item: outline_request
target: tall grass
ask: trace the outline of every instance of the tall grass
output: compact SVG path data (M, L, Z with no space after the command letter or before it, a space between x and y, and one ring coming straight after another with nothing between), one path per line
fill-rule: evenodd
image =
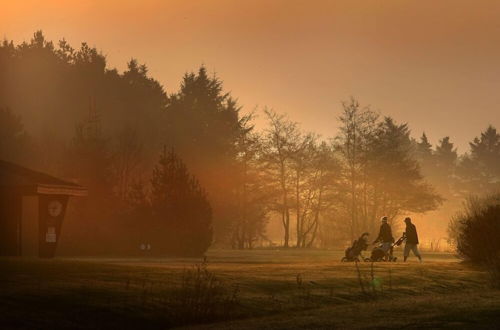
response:
M362 272L359 266L357 261L355 261L355 268L357 281L359 285L360 290L363 295L374 297L380 292L383 293L383 284L382 286L383 281L381 277L377 276L376 277L374 265L375 263L372 261L369 268L369 274ZM389 281L390 289L392 289L392 270L393 269L389 268Z
M205 322L228 318L238 303L239 287L231 287L226 283L218 279L216 275L208 269L207 261L204 262L196 265L192 268L184 270L181 279L179 286L170 294L170 310L171 318L182 324L196 323Z

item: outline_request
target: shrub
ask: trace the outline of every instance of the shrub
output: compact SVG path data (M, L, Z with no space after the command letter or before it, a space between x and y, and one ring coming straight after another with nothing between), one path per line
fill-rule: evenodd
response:
M470 197L466 202L464 206L464 210L455 216L452 220L449 227L449 231L451 238L455 241L458 254L462 258L477 264L481 264L486 266L492 276L493 283L497 286L500 279L500 193L481 198L477 197Z

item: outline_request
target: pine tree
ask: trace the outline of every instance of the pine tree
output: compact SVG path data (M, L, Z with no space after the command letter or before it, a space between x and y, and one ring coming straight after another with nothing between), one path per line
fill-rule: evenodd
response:
M123 243L119 245L122 252L129 254L134 254L138 252L141 247L151 242L150 240L154 229L152 225L154 224L154 219L152 215L152 209L143 183L139 181L135 181L130 186L126 199L125 206L120 214L121 224L125 229L120 237L115 238L115 240L123 239Z
M489 192L493 192L500 188L500 135L494 127L490 126L482 133L480 137L476 137L470 144L470 153L462 158L459 167L458 174L460 178L462 193L466 195L471 193L482 194Z
M154 237L152 237L153 248L160 252L174 255L193 256L200 256L207 250L212 241L212 210L206 194L195 177L189 173L185 164L178 157L172 148L168 153L165 148L159 159L159 162L154 169L151 181L152 187L152 193L151 200L154 220L153 229Z
M12 112L9 108L4 108L0 107L0 159L23 163L28 163L30 159L30 154L34 151L31 145L31 140L24 127L21 117Z
M372 139L369 143L368 154L366 159L368 194L368 199L372 203L366 208L373 211L370 217L372 221L386 214L391 220L400 214L410 212L421 213L436 209L442 202L442 198L435 192L434 188L424 181L418 162L413 157L413 147L410 137L410 131L407 124L398 124L391 117L386 117L379 125ZM374 222L369 231L374 231Z
M489 175L499 177L500 175L500 134L498 134L496 129L492 126L489 126L485 131L481 133L481 137L479 138L476 137L472 143L470 143L471 151L471 157L476 161L480 162L485 171L489 173Z
M432 156L433 151L432 150L432 145L429 141L425 133L426 132L424 132L421 137L419 142L417 144L417 156L420 160L425 161Z
M444 169L449 174L452 172L458 157L457 154L456 148L454 148L454 144L450 142L450 137L445 137L440 140L436 148L435 154L438 166Z
M91 105L87 119L76 126L75 133L71 143L67 149L63 164L65 177L74 178L89 190L88 196L84 199L75 200L75 214L78 220L67 224L66 236L72 243L70 249L77 254L97 254L109 252L110 245L110 238L116 238L118 235L116 223L112 221L111 216L114 212L115 201L113 191L114 182L111 173L111 157L109 145L109 141L102 132L100 118L95 105Z
M429 141L426 134L425 135L425 131L418 142L415 142L415 158L419 163L422 173L426 179L430 182L434 182L435 176L435 166L436 168L435 156L432 144Z
M449 136L442 138L436 146L433 158L433 166L432 176L434 183L441 193L447 196L451 196L453 188L456 184L455 177L458 156L457 151L452 142L450 142Z
M184 77L179 91L169 96L166 114L168 127L165 131L168 140L176 149L179 154L210 194L214 213L214 225L218 243L227 241L230 236L231 223L235 216L234 192L237 188L236 171L237 154L236 145L238 140L245 130L243 126L244 118L240 117L240 107L230 94L223 91L223 83L218 77L208 75L206 68L202 66L196 73L187 73Z

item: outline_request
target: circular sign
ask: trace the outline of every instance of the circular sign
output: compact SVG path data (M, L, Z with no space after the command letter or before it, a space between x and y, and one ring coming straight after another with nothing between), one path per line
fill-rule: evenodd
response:
M48 207L48 212L51 217L57 217L61 214L63 207L62 203L60 201L56 200L53 200L49 202Z

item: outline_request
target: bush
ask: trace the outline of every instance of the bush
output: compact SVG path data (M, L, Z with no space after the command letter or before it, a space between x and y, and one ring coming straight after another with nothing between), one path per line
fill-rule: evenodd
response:
M449 231L451 238L455 241L458 254L462 258L471 262L487 266L495 285L499 284L500 276L500 193L481 198L477 197L471 197L466 201L463 211L456 215L450 224Z
M458 254L464 259L476 263L490 263L496 260L500 255L500 193L483 198L475 197L471 197L466 201L463 211L456 215L450 224L449 232L456 244Z

